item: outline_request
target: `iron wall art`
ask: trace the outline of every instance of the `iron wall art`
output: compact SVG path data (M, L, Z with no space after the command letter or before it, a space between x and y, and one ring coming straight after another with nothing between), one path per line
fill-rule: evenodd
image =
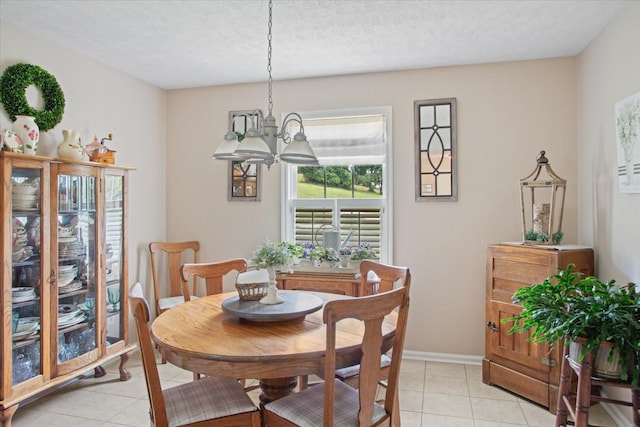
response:
M457 157L456 153L457 125L456 98L441 98L443 99L421 100L414 102L415 149L415 165L416 171L415 194L416 201L457 201Z

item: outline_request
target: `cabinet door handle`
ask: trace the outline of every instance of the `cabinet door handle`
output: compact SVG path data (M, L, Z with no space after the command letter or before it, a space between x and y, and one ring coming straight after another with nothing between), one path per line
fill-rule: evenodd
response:
M496 327L495 323L493 321L489 321L487 324L487 327L493 331L495 332L499 331L498 327Z

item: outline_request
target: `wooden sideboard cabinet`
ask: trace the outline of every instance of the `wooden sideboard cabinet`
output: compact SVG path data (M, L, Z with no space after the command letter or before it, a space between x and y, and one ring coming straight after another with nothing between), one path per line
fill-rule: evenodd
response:
M559 268L564 268L570 263L575 264L576 270L586 275L594 275L594 254L591 248L572 245L550 246L535 246L505 243L488 245L486 256L486 309L485 356L483 360L483 383L496 385L545 406L555 413L561 365L562 345L557 345L552 348L545 344L537 344L527 341L529 335L524 333L509 334L511 323L501 323L501 319L513 317L521 312L521 306L512 302L512 296L519 288L541 282L546 278L557 273Z
M0 314L3 320L0 332L0 425L10 427L13 414L21 403L38 397L48 390L56 389L93 370L95 377L106 373L101 365L114 358L120 357L120 380L128 380L131 376L124 367L129 354L137 345L129 343L127 292L127 200L128 172L130 168L5 152L0 152L1 241L0 253L2 257Z
M325 292L341 294L351 296L361 296L365 294L360 278L359 268L340 268L316 267L309 265L294 266L291 272L287 273L281 273L277 275L277 284L280 289L289 290L303 290Z

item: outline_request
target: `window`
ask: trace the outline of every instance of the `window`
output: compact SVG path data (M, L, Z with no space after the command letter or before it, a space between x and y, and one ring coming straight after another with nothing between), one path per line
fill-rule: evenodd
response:
M320 166L309 166L282 164L283 182L283 239L298 243L312 242L322 244L322 231L339 230L342 242L352 246L367 243L376 250L381 262L392 262L391 227L392 222L390 177L391 173L391 107L374 107L372 108L302 113L305 133L320 162Z

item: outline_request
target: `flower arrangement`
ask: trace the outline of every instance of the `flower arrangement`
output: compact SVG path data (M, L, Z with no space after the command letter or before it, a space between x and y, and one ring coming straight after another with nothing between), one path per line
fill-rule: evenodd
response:
M305 248L301 245L299 245L285 241L281 241L280 244L281 245L287 249L290 255L294 258L299 258L303 257L305 250Z
M355 260L376 259L377 255L374 249L370 247L368 243L364 242L356 247L345 246L340 250L340 254L345 255L350 255L350 260Z
M292 263L292 256L289 250L288 243L283 245L283 242L273 242L268 239L255 250L251 259L250 262L258 268L268 268L288 265Z
M319 261L338 262L339 260L338 253L332 248L324 248L320 246L315 246L311 252L309 257L311 261Z

